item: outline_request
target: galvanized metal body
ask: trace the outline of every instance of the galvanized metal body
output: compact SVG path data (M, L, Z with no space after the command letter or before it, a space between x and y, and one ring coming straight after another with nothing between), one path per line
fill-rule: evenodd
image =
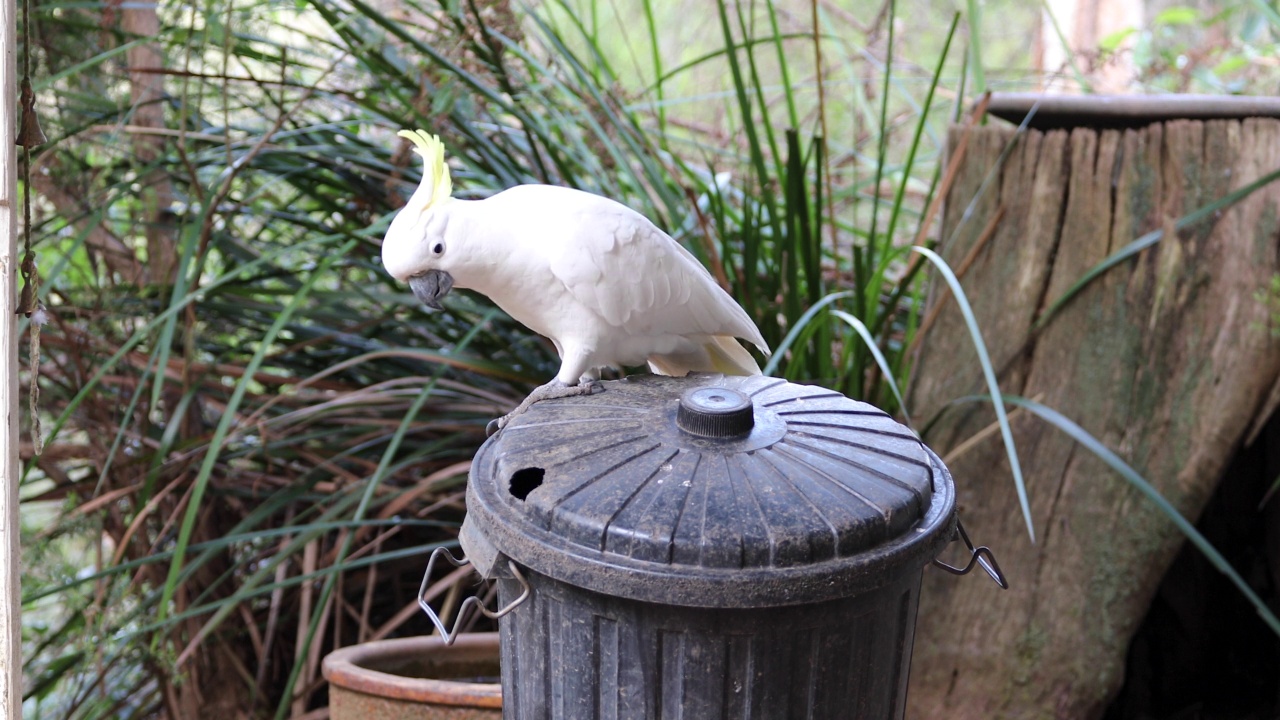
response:
M703 375L680 379L643 376L607 383L605 393L536 404L483 446L473 464L462 544L481 572L499 578L499 605L510 604L526 587L503 571L514 560L531 590L529 598L502 620L504 717L528 720L547 718L888 718L901 717L921 569L954 537L954 488L946 469L915 435L877 409L826 390L768 378ZM708 396L732 411L738 391L751 399L749 423L726 422L734 437L706 437L683 428L717 427L690 421L679 400L689 391L705 387L723 389Z

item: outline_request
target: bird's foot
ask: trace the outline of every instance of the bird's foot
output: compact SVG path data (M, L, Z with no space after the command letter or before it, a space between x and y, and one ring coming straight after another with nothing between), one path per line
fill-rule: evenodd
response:
M604 391L604 386L598 381L585 378L576 385L568 385L555 379L537 388L532 392L512 411L502 417L490 421L486 428L487 435L491 436L503 428L515 417L523 413L532 405L538 401L583 395L588 395Z

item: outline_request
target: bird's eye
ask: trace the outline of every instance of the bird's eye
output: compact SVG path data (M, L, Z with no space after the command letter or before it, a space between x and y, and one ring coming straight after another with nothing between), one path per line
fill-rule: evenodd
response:
M432 248L432 252L436 255L442 255L445 248L443 243L437 242Z

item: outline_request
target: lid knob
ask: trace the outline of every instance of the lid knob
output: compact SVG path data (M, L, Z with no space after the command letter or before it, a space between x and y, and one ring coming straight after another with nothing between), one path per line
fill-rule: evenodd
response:
M754 426L754 410L750 396L737 390L718 387L703 387L686 392L681 398L676 417L677 425L684 431L697 436L711 438L730 438L749 433Z

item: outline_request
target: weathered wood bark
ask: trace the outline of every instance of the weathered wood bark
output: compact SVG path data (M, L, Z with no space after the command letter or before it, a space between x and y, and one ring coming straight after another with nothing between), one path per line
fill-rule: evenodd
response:
M1280 375L1280 332L1271 280L1280 270L1280 184L1271 184L1211 220L1164 237L1159 244L1097 279L1044 329L1032 335L1032 319L1090 267L1147 231L1171 227L1174 220L1280 167L1280 120L1174 121L1137 130L1027 132L1000 167L996 159L1015 134L1007 127L977 128L946 205L943 255L958 263L1001 205L1005 217L964 280L1005 392L1037 398L1076 421L1128 461L1186 516L1195 519L1231 456L1263 413ZM1183 537L1147 500L1085 450L1042 421L1025 414L1013 420L1039 541L1029 542L998 432L948 463L956 478L961 516L975 540L994 547L1013 587L1004 593L979 580L926 572L915 644L907 717L990 718L1096 718L1121 684L1127 644ZM951 301L923 344L910 397L914 415L927 419L955 398L986 391L963 322ZM989 407L971 403L950 409L925 440L943 455L994 420ZM994 178L966 218L966 209L990 172Z
M172 182L168 175L154 163L165 154L166 137L147 131L165 128L164 58L159 42L147 42L133 46L126 53L129 70L134 125L133 148L140 165L144 167L142 179L147 260L145 268L147 280L153 284L173 284L178 259L172 225L163 219L174 199ZM121 8L121 29L140 38L157 38L161 29L155 4L125 4Z

